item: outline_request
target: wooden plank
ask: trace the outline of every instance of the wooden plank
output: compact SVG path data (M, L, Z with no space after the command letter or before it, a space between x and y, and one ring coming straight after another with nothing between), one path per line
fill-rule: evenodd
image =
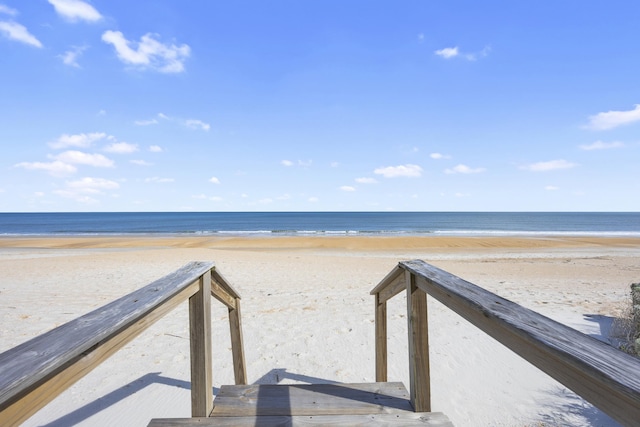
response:
M371 295L380 294L380 302L385 302L404 290L406 289L404 270L400 266L396 266L370 293Z
M451 274L419 260L400 263L403 267L417 275L416 285L473 324L578 394L623 425L636 425L640 419L640 360L622 352L604 343L503 298Z
M386 302L380 302L380 294L375 294L375 346L376 356L375 360L376 372L376 382L387 382L387 344L387 309Z
M405 271L405 282L407 285L407 310L409 351L410 398L415 411L420 412L427 412L431 411L430 374L429 357L427 303L425 292L417 287L415 281L415 276L409 271Z
M147 427L187 427L191 426L212 427L250 427L259 426L263 427L304 426L327 426L350 427L381 426L413 426L436 427L453 427L451 421L442 413L435 412L431 413L423 413L408 412L400 414L382 414L348 415L278 416L232 417L196 418L174 419L153 419Z
M217 269L212 269L212 280L225 290L227 294L229 294L232 298L237 299L241 299L240 295Z
M224 287L220 283L215 281L216 280L211 280L211 295L230 309L234 309L236 306L236 297L230 295Z
M244 352L243 335L242 331L241 314L240 299L235 299L235 309L228 309L231 339L232 353L234 369L234 376L236 385L247 385L246 365Z
M213 263L196 262L188 264L175 272L96 310L0 354L0 425L13 425L21 423L94 368L165 314L197 291L197 278L213 267Z
M405 411L413 412L413 408L408 400L409 394L401 382L389 383L329 384L222 386L214 402L214 409L211 414L212 417L270 415L320 415L393 413Z
M189 299L190 339L191 383L191 404L193 417L206 417L213 408L212 379L212 355L211 332L211 274L208 270L199 279L199 291Z

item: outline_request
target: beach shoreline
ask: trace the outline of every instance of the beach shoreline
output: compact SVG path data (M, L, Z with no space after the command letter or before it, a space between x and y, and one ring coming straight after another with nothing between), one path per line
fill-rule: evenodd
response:
M629 283L640 280L640 239L613 237L509 237L288 236L232 237L138 236L9 237L0 237L0 352L14 346L145 285L194 260L212 261L242 296L247 369L249 383L285 383L311 377L319 381L374 382L374 309L370 291L400 260L423 259L462 278L599 339L607 340L613 320L629 295ZM447 414L456 425L591 425L616 426L612 420L432 299L429 303L433 409ZM101 425L115 424L146 425L151 417L189 417L188 309L178 307L27 421L26 426ZM389 381L400 380L408 386L407 365L406 305L401 294L389 302ZM233 383L226 309L214 302L212 319L214 350L214 387Z

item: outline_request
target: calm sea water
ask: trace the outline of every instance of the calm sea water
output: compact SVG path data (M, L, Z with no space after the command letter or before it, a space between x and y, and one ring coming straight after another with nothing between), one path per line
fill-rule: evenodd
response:
M338 235L363 234L408 234L415 235L432 234L455 235L601 235L640 236L640 213L561 213L411 212L223 212L208 213L204 212L159 212L155 213L0 213L0 235L106 235L139 234L269 234L285 235L312 234Z

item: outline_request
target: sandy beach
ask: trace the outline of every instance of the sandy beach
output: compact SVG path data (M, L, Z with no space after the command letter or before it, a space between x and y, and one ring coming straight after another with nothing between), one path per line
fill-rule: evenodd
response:
M424 260L491 291L595 337L608 342L613 321L629 301L629 283L640 281L640 238L590 237L358 237L354 236L294 237L129 236L125 237L5 237L0 240L0 351L6 350L145 285L194 260L212 261L242 296L243 326L249 383L332 382L374 382L374 301L369 292L400 260ZM432 299L429 303L433 410L443 412L458 426L534 426L545 425L616 426L613 420ZM26 426L69 426L146 425L152 417L190 417L188 311L185 303L157 323L27 421ZM389 380L408 383L406 304L401 295L389 303ZM213 301L214 387L234 383L226 309Z

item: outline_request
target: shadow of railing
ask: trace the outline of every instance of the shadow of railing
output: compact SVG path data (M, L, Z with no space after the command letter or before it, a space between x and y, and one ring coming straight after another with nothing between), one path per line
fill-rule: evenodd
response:
M163 376L158 372L153 372L142 376L99 398L65 415L46 424L41 425L41 427L64 427L77 424L120 402L141 391L147 387L155 384L159 384L186 390L191 390L191 382ZM213 394L218 394L219 388L213 387Z

